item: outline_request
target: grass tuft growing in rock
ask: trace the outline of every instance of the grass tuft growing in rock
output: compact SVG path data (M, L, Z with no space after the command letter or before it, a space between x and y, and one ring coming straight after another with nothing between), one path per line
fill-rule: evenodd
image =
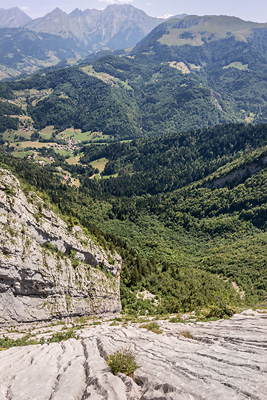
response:
M193 339L193 337L191 333L189 333L191 332L187 330L185 331L178 332L180 333L178 334L188 339Z
M138 367L133 354L130 350L121 350L109 356L108 355L107 363L111 370L114 375L116 375L120 372L128 376L133 377L134 372Z
M141 328L144 328L157 334L161 334L162 332L162 331L159 326L158 323L154 322L151 322L151 323L140 325Z
M47 343L51 343L64 341L69 339L71 338L78 339L78 338L75 333L75 330L72 328L70 328L65 331L67 332L59 332L55 333L52 337L48 339Z
M2 350L7 349L11 347L23 346L34 345L39 343L35 340L30 340L30 335L27 335L19 339L13 339L6 337L0 339L0 350Z

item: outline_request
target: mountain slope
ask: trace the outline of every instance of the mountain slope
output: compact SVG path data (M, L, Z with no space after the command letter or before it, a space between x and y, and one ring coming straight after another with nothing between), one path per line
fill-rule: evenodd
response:
M121 294L123 309L133 313L166 313L190 311L213 305L220 316L227 310L227 305L252 304L266 299L267 287L266 278L267 240L266 229L267 135L266 124L256 124L261 121L266 122L267 91L266 86L266 27L231 19L233 27L232 35L225 32L229 17L209 18L210 33L206 37L202 30L208 23L193 16L184 22L175 20L158 27L127 56L106 55L91 63L84 62L77 66L48 72L0 85L2 96L2 116L19 113L19 109L10 105L13 90L13 103L21 106L27 116L30 129L20 141L16 129L7 130L2 134L3 150L28 149L16 155L38 159L37 149L45 135L44 153L50 164L42 168L32 162L15 159L3 152L0 159L21 177L45 192L71 222L75 218L90 231L98 235L106 247L116 246L123 258ZM169 28L170 36L178 23L183 25L182 39L176 35L179 44L166 45L160 42ZM73 187L59 181L59 171L70 171L79 182ZM198 31L201 43L180 45L179 39L190 40ZM68 160L73 166L56 156L56 150L61 153L72 152ZM97 179L91 179L96 167L102 163L104 171ZM145 290L158 297L151 300L138 297ZM102 144L80 143L93 141L96 136ZM223 124L243 120L242 124ZM56 148L63 143L69 148Z
M161 268L149 278L146 267L139 267L137 272L132 270L130 266L122 274L124 282L135 282L145 277L141 284L154 294L163 293L168 296L164 289L165 285L171 289L167 292L181 301L184 293L177 294L178 286L172 286L171 282L172 278L180 280L187 279L190 272L193 286L197 279L190 267L194 266L198 271L208 271L236 282L240 289L240 293L244 290L247 300L266 299L267 285L265 268L267 255L266 250L267 236L266 232L267 208L266 186L267 182L267 132L266 125L256 127L250 126L233 125L216 127L208 130L146 140L141 140L111 145L104 150L99 146L100 156L111 160L106 165L106 173L113 174L113 179L103 179L99 181L83 181L81 186L88 187L88 194L112 204L106 208L101 224L102 229L107 229L110 234L118 235L125 240L128 246L134 246L143 256L152 257L161 261ZM88 148L87 154L91 154L92 159L97 158L92 149ZM195 285L190 295L198 302L192 293L198 293ZM185 276L181 271L186 268ZM85 156L81 162L87 162ZM204 179L198 180L201 174Z
M16 29L2 28L0 31L0 79L15 77L21 74L32 73L44 67L49 67L58 63L63 59L70 58L75 58L78 56L77 49L77 41L69 39L67 40L57 35L52 35L44 33L38 33L21 28ZM87 54L83 53L80 49L81 54Z
M65 38L72 37L76 37L77 39L82 37L83 28L79 20L79 25L75 23L73 25L71 19L68 14L58 8L56 8L51 12L47 14L43 17L38 18L25 25L25 28L32 31L52 34L61 36Z
M14 7L10 9L4 9L0 8L0 28L14 28L21 27L28 23L32 20L29 16L20 9L18 7Z
M15 90L52 88L54 93L36 103L34 97L29 99L33 106L28 109L35 122L37 130L46 124L53 125L58 129L72 126L83 131L97 131L107 135L124 138L151 136L212 126L218 124L233 122L244 122L263 123L267 121L267 55L264 42L266 28L233 18L234 33L224 38L215 38L200 45L171 45L161 44L160 40L171 27L184 26L184 21L171 20L154 29L150 34L135 47L130 56L116 56L108 55L98 59L91 64L84 62L79 67L71 68L11 84ZM218 32L221 25L225 28L230 17L210 17L211 22L210 29L216 34L214 23ZM250 33L245 40L237 40L236 35L244 31L244 27L249 27ZM195 19L186 17L189 26ZM65 114L59 111L65 106ZM106 113L108 103L111 111ZM86 93L83 89L84 84L87 88ZM218 18L221 24L216 25Z
M184 46L186 45L198 47L213 41L234 37L236 40L245 42L256 33L261 31L267 28L267 24L247 21L243 21L241 18L226 16L215 16L207 15L202 17L189 15L181 19L176 18L172 18L157 27L142 41L136 46L136 50L143 49L143 50L149 46L154 46L157 42L170 47Z

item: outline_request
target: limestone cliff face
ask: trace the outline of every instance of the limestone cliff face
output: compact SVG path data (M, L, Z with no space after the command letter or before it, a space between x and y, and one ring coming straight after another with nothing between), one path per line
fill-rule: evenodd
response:
M85 315L110 312L119 312L121 308L119 293L119 277L121 266L121 257L117 254L109 254L84 235L82 229L76 226L69 231L67 224L61 219L34 193L24 194L17 179L8 171L0 169L0 324L7 323L26 322L78 315Z

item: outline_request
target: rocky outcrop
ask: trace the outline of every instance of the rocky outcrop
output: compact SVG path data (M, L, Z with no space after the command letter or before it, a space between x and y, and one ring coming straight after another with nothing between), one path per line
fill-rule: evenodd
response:
M24 194L17 179L8 171L0 169L0 323L26 322L71 316L120 311L119 282L121 259L116 253L112 254L106 252L85 235L79 226L70 227L51 210L49 206L34 193Z
M255 174L266 167L267 165L267 157L264 153L262 157L261 157L257 160L249 164L245 165L242 166L230 172L226 175L216 179L216 178L212 181L205 184L206 187L211 188L220 188L230 184L233 182L237 182L235 183L241 182L245 179L246 179Z
M134 324L113 326L109 321L97 326L90 326L80 330L80 340L71 339L65 342L16 348L0 352L0 400L45 400L49 399L80 400L92 399L97 400L239 400L251 399L258 400L267 400L267 314L251 312L241 315L236 315L229 320L222 320L215 322L182 324L159 321L163 332L160 336ZM139 367L135 372L135 381L123 374L113 375L106 364L107 355L122 349L131 349ZM190 331L191 338L185 338L185 331Z

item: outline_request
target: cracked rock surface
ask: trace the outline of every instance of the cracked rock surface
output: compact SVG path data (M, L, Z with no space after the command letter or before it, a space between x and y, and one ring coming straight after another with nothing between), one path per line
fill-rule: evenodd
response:
M20 183L10 172L0 168L0 324L10 324L24 322L48 320L54 317L59 318L77 315L85 315L120 311L119 280L121 265L121 257L115 253L111 254L104 250L83 234L82 228L78 226L70 227L52 211L46 203L32 191L26 194L21 190Z
M92 326L80 329L80 340L71 339L65 342L16 348L0 352L0 400L90 400L208 400L248 400L267 400L267 313L251 312L237 315L230 319L213 322L181 324L158 321L164 333L158 335L134 324L113 326L108 321L96 326ZM106 363L107 355L122 349L132 349L139 367L135 372L135 381L119 373L117 377L111 373ZM182 335L185 330L190 332L192 339L187 339Z

